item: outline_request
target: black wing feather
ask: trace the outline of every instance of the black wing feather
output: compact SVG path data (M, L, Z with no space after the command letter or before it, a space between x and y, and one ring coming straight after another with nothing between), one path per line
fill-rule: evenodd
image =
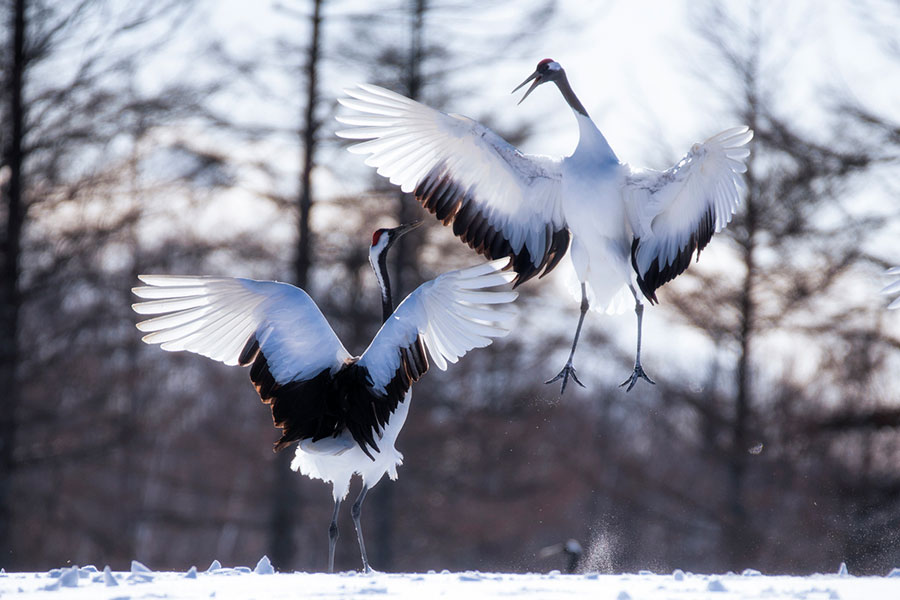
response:
M511 265L517 276L513 283L513 288L537 275L542 276L553 270L567 251L570 239L568 229L564 227L547 236L548 243L541 257L532 256L525 245L516 253L504 234L492 226L487 215L476 203L470 191L455 181L444 164L440 163L430 170L420 181L413 193L422 206L437 217L445 225L452 225L454 234L478 253L492 260L507 257L511 258Z
M637 275L637 280L639 287L646 298L652 303L658 303L655 291L663 285L681 274L689 267L693 253L696 249L698 261L701 251L707 246L715 231L713 208L709 207L700 220L695 230L691 234L685 246L681 248L672 262L660 268L658 256L652 261L646 273L642 275L639 271L636 258L641 238L635 238L632 243L631 254L632 265Z
M413 383L428 370L428 362L423 343L419 337L408 347L399 348L400 365L382 394L374 390L367 370L357 364L356 359L351 360L335 373L325 369L309 379L280 383L272 376L267 360L254 336L246 343L238 362L243 366L251 365L250 377L262 401L271 407L274 425L282 430L282 436L274 445L275 452L303 439L318 440L339 435L346 429L364 452L374 460L370 450L379 451L376 440Z

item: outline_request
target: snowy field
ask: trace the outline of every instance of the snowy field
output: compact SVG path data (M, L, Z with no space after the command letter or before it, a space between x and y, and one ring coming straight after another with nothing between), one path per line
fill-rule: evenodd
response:
M418 600L425 598L487 598L506 597L552 599L631 600L748 600L752 599L833 600L900 600L900 568L883 577L854 577L842 566L838 572L804 577L765 576L749 569L742 574L702 575L676 571L670 574L643 573L615 575L565 575L555 572L544 574L517 574L469 572L455 573L390 574L349 572L336 574L296 573L275 573L265 556L255 567L222 568L216 560L204 573L192 568L186 572L155 572L135 561L130 572L116 572L91 566L56 569L42 573L0 573L0 598L44 599L129 600L144 598L228 599L262 599L353 598L367 597Z

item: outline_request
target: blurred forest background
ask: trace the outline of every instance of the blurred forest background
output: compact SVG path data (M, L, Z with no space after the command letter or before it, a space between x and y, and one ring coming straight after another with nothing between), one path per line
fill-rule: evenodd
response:
M522 286L519 323L509 337L420 382L398 447L407 457L396 483L385 480L372 491L363 513L371 563L380 570L474 569L523 571L565 569L566 557L541 550L574 537L586 550L578 569L599 571L760 569L770 573L832 572L843 559L854 573L882 573L900 565L900 326L878 293L881 270L900 261L900 3L890 0L777 3L649 3L627 21L622 2L385 0L380 10L353 0L284 0L256 5L206 0L4 0L0 9L0 223L0 567L35 571L70 563L126 567L133 557L159 570L206 566L212 559L251 566L266 553L280 570L324 570L331 489L289 471L290 452L271 453L277 434L243 370L141 344L130 306L137 273L234 275L290 281L308 289L351 352L360 352L379 324L379 299L365 254L373 229L424 216L416 204L374 176L333 134L339 89L366 80L489 124L510 141L534 152L573 148L575 123L556 94L536 94L518 109L509 93L547 55L566 65L573 86L624 161L660 169L672 165L694 142L742 122L756 130L746 200L730 228L715 237L699 263L660 292L661 305L647 312L644 365L658 385L640 384L628 395L616 386L630 371L634 318L589 314L576 362L587 389L544 386L564 362L579 306L566 289L567 260L550 278ZM439 272L479 261L444 228L430 218L393 252L395 290L404 295ZM341 570L360 567L352 524L344 513L336 563ZM668 26L670 53L646 59L633 50ZM652 64L659 68L659 86L616 87ZM830 61L841 55L876 85L856 86ZM602 52L599 32L628 32L618 55ZM663 4L674 5L680 20L650 27ZM843 15L836 44L833 15ZM877 90L894 102L871 100Z

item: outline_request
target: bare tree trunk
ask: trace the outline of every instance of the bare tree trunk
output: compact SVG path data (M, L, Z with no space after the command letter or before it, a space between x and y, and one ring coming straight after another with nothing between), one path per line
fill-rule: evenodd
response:
M322 0L312 0L313 10L310 20L311 36L306 65L306 103L301 132L303 151L303 165L301 173L300 194L298 199L299 211L299 229L298 248L295 266L296 284L301 287L307 286L309 269L312 264L310 230L310 211L313 202L312 198L311 175L315 162L315 153L317 149L317 135L320 124L316 116L316 108L319 100L318 93L318 64L320 53L321 8Z
M755 196L760 188L754 178L753 159L751 157L745 177L747 189L744 238L741 242L745 273L739 298L741 319L739 339L740 351L736 372L736 386L735 403L732 427L732 445L728 462L729 471L727 492L728 512L728 523L725 540L731 568L737 569L746 567L753 554L756 546L748 517L744 494L748 456L748 426L752 414L751 365L752 340L756 330L756 306L753 296L757 270L755 259L757 240L759 204ZM758 130L758 99L756 94L759 52L758 47L748 64L744 77L747 97L746 121L754 131Z
M395 561L394 542L395 519L394 514L394 485L384 485L377 488L369 501L374 505L372 512L376 519L375 528L377 533L373 542L379 568L387 571L393 569ZM423 37L427 0L411 0L411 11L410 48L405 77L406 81L406 94L410 99L420 100L422 83L421 66L424 55ZM415 233L399 238L395 244L395 268L393 277L395 296L402 298L407 291L408 279L407 274L415 270L417 249L417 239ZM416 213L416 202L411 194L400 193L398 197L397 219L400 224L412 222Z
M306 77L306 102L301 131L303 153L298 202L298 241L295 265L295 282L298 287L307 289L309 285L309 274L313 260L311 239L310 214L313 202L311 176L315 163L315 155L317 147L317 132L320 124L315 114L318 101L318 64L320 53L320 40L322 0L312 0L312 13L310 17L311 38L307 52ZM296 552L293 536L300 497L296 475L289 469L293 454L290 450L278 453L274 462L275 483L271 509L269 539L270 557L274 565L283 570L291 569Z
M8 220L6 230L0 299L0 393L6 398L0 411L0 567L11 568L15 559L11 526L12 520L12 479L15 469L14 453L17 429L17 410L19 402L19 390L17 386L17 373L20 356L18 347L19 311L21 300L19 293L20 247L24 218L22 169L24 157L23 142L25 118L23 100L23 78L25 66L24 44L25 34L25 0L15 0L12 21L13 36L10 54L12 58L6 92L9 103L9 118L11 129L8 147L4 149L4 163L10 169L6 195Z
M755 195L759 193L760 187L754 177L753 160L751 156L745 178L747 186L744 237L740 240L745 273L739 298L740 317L740 333L738 338L740 350L736 372L736 384L735 403L732 427L732 445L728 462L729 471L727 492L728 512L728 523L725 540L731 568L745 568L752 557L756 546L744 496L744 491L748 459L748 435L749 421L752 415L751 364L752 340L756 331L756 305L754 299L754 284L757 277L756 257L757 233L760 228L759 215L762 206ZM759 99L757 91L760 53L759 40L755 39L743 73L746 104L744 119L753 131L759 131Z
M410 48L405 77L406 89L406 95L413 100L420 100L422 84L421 67L425 52L423 40L424 28L424 19L427 8L427 0L411 0L411 9L412 15L410 34ZM404 285L405 276L415 265L415 248L417 239L414 234L400 237L395 244L396 248L395 253L397 257L394 276L394 286L395 294L402 298L402 294L406 291ZM410 222L416 213L416 202L412 194L400 193L398 199L398 220L401 224Z
M743 491L746 472L747 440L747 429L751 406L751 390L750 355L753 332L754 304L752 299L753 283L755 276L753 223L754 219L754 205L751 197L747 199L747 225L748 235L743 252L743 260L746 270L740 298L741 326L739 341L740 349L736 373L736 388L735 405L732 423L732 443L728 464L728 484L727 488L728 518L726 533L726 545L731 566L736 569L746 565L747 551L747 516Z

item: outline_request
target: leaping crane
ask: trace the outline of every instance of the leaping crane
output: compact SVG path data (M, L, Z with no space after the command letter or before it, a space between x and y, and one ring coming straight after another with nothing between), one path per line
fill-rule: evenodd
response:
M622 312L633 297L637 323L637 343L633 373L621 385L630 390L640 378L653 383L642 368L640 355L643 305L635 286L652 305L658 301L655 291L687 269L695 250L698 257L713 235L728 224L740 203L751 131L746 126L731 128L695 145L676 165L664 172L635 168L620 161L572 90L563 67L551 59L543 59L532 74L512 92L533 81L520 102L542 83L554 82L574 114L579 128L579 143L571 155L563 158L524 154L489 129L464 115L446 114L376 85L359 84L338 101L357 113L336 118L352 128L337 132L340 137L363 141L349 147L350 152L369 155L365 163L415 198L465 243L487 258L510 257L516 285L553 270L566 252L571 238L571 258L581 286L581 310L568 360L560 372L546 384L562 379L560 394L564 393L570 375L580 385L572 362L587 309Z
M408 414L412 385L429 369L426 347L433 363L442 370L473 348L489 346L493 339L509 333L502 325L515 314L498 306L514 301L518 293L488 289L511 282L515 274L503 271L509 259L494 260L475 267L448 272L419 286L394 310L385 256L392 244L415 225L375 231L369 255L382 294L383 325L364 353L356 358L348 353L312 299L302 289L283 283L248 279L149 275L138 276L146 285L132 290L145 301L132 305L140 315L159 315L136 324L147 344L161 344L162 350L194 352L229 365L250 366L250 377L262 401L271 407L274 423L283 433L274 446L275 452L299 441L291 468L309 477L332 483L334 510L329 530L329 571L333 571L339 509L355 472L362 477L362 489L351 510L365 572L370 572L360 521L361 509L366 493L387 473L393 481L403 457L394 444Z

